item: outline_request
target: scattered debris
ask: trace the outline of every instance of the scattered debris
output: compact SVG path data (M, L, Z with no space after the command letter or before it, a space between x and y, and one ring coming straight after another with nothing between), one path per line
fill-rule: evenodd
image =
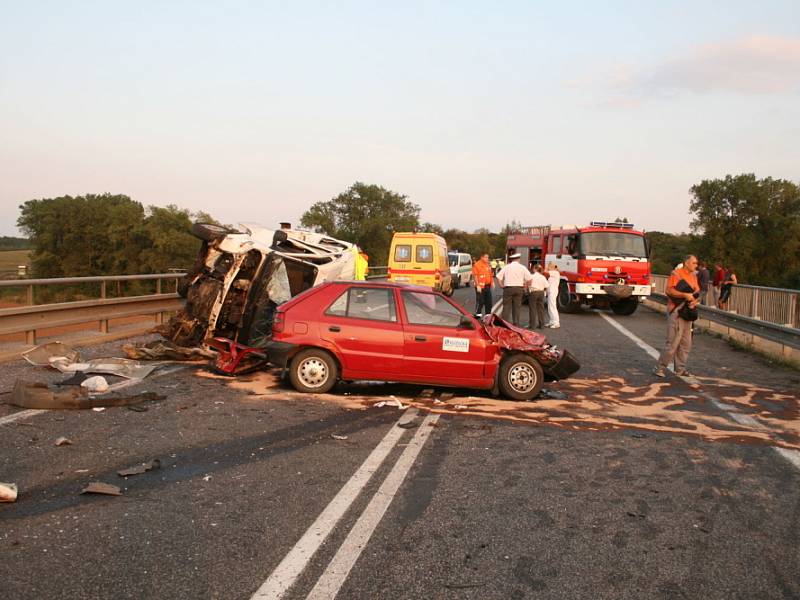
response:
M114 485L101 482L91 482L79 493L84 494L97 494L106 495L121 496L122 494L121 488Z
M466 405L458 404L453 407L457 410L462 410L470 408Z
M446 392L448 393L443 393L439 395L440 400L445 401L452 399L455 395L454 393Z
M33 409L102 409L106 407L131 405L153 400L161 400L165 397L154 392L145 392L132 396L118 396L110 395L98 397L91 397L87 388L79 386L73 386L62 388L39 382L29 382L22 380L17 380L10 398L5 402L19 407Z
M347 440L349 436L343 435L331 434L330 438L337 440Z
M543 388L537 397L542 398L557 399L562 400L569 398L566 394L558 390L553 389L549 388Z
M73 445L71 444L73 443L69 438L61 436L63 437L61 437L57 438L54 443L55 446Z
M77 371L69 378L56 383L60 386L76 385L80 385L86 380L90 378L90 376L84 372Z
M95 407L91 409L95 412L101 412L105 410L105 407Z
M185 347L176 345L168 341L162 340L157 340L141 345L125 344L121 347L123 351L129 359L138 360L160 360L183 361L204 361L215 358L216 354L202 347Z
M434 392L434 389L428 388L427 389L423 389L420 394L420 397L424 397L423 398L432 396Z
M634 438L640 438L638 439L650 437L649 436L649 435L645 433L639 432L634 432L629 435Z
M78 362L70 360L66 357L52 357L49 362L50 366L64 373L73 373L78 372L110 374L129 379L144 379L157 368L160 364L145 364L138 361L122 358L107 358L95 359L85 362Z
M211 475L206 474L202 479L207 482L212 478Z
M109 390L109 385L107 381L104 377L100 376L93 376L88 378L80 384L80 386L87 389L90 393L101 393Z
M36 346L22 353L21 356L29 363L36 366L49 366L53 358L64 359L69 362L76 362L80 360L80 356L78 352L69 346L60 342L52 342Z
M161 467L161 463L159 459L155 459L145 463L118 471L117 474L122 477L126 477L141 474L151 470L156 470Z
M437 405L442 405L447 403L441 400L437 398L438 399L434 399L434 404Z
M419 426L419 424L413 421L405 421L407 422L398 423L397 426L403 429L410 429L415 428Z
M4 483L0 482L0 502L5 502L10 503L16 501L18 493L18 489L16 484L12 483Z
M144 412L148 411L148 407L147 406L139 405L128 405L125 409L135 412Z
M372 405L375 407L393 406L402 410L406 408L402 403L402 402L393 396L392 396L390 400L378 402Z

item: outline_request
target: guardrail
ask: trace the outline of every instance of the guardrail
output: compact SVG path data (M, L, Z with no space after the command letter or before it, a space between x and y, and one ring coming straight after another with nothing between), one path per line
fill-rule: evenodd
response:
M162 322L165 313L173 312L181 308L183 301L177 292L162 292L164 280L174 281L175 288L185 273L168 273L164 274L108 276L16 280L0 281L0 288L21 287L26 289L27 305L0 309L0 335L4 335L25 332L27 344L35 344L38 331L50 328L97 322L101 333L108 333L109 320L128 317L154 315L157 323ZM99 298L94 299L35 305L35 289L40 286L87 284L100 283ZM156 285L156 294L107 298L107 284L116 281L121 287L122 282L133 281L154 281Z
M738 284L733 286L726 311L715 309L725 313L734 314L786 327L800 329L800 290L773 288ZM666 282L669 277L662 275L652 275L654 293L664 294Z
M367 279L385 279L388 275L388 266L370 266L368 272Z

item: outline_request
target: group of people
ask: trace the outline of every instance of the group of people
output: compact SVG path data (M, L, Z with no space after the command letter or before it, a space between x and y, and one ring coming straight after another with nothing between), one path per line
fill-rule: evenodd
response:
M529 313L528 329L543 328L560 328L560 323L557 302L560 280L560 274L556 265L551 263L546 271L539 265L534 266L533 272L519 262L521 255L516 253L509 256L509 262L496 273L496 280L503 291L503 303L502 318L520 327L523 299L527 294ZM476 293L476 315L491 314L493 304L492 291L495 279L488 254L484 254L473 264L473 276ZM545 304L547 308L547 321L545 317Z
M712 304L723 310L727 309L732 287L739 283L735 272L719 263L715 265L713 280L705 263L699 261L695 255L689 255L677 266L668 279L665 290L668 301L667 305L668 327L667 340L654 369L654 375L663 378L670 363L674 362L675 374L682 376L690 376L686 365L692 344L692 324L698 317L696 306Z

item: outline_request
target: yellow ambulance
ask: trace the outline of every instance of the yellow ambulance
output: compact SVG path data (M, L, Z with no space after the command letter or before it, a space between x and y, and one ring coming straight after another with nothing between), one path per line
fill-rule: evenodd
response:
M449 296L453 294L453 284L448 259L448 251L445 239L435 233L406 233L396 232L393 236L390 248L388 271L388 280L392 282L405 283L430 287Z

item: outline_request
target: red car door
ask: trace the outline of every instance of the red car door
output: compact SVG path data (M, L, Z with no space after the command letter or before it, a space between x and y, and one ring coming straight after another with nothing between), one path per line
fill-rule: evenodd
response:
M487 346L492 344L478 324L473 328L459 327L463 313L440 294L420 291L403 291L400 295L402 300L404 319L403 325L404 347L403 370L407 379L427 382L469 386L474 385L481 386L487 378Z
M342 360L342 378L396 380L403 367L403 352L404 348L403 329L398 317L394 290L387 287L343 286L343 291L322 313L319 320L320 336L335 345Z

